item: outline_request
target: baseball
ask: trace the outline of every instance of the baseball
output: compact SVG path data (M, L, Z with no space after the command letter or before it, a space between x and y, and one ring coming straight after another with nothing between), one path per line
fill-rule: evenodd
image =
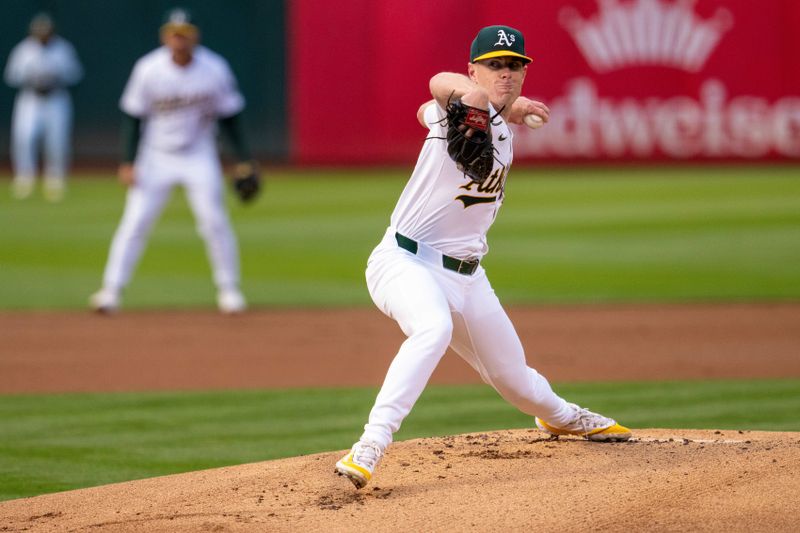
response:
M524 116L524 122L529 128L536 129L544 125L542 118L537 115L533 114L529 114Z

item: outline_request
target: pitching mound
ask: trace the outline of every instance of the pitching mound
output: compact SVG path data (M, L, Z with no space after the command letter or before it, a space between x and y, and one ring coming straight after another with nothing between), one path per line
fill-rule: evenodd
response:
M797 496L800 492L800 433L789 433L650 429L635 431L636 438L628 443L600 444L566 437L553 442L534 429L405 441L392 445L370 486L358 492L346 479L333 475L333 465L343 452L333 452L123 483L0 503L0 531L348 531L523 530L628 530L795 531Z

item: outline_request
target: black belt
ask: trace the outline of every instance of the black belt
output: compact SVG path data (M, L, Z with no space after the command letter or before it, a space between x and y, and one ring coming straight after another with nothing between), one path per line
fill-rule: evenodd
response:
M472 275L477 269L479 265L479 260L462 260L442 254L442 263L444 268L451 270L464 275ZM415 241L397 232L395 235L398 246L416 255L418 251L418 243Z

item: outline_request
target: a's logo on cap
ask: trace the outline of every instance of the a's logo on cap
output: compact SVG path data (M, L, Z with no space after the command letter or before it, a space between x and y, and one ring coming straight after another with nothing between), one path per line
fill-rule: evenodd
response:
M511 47L515 39L515 35L512 34L508 36L504 30L500 29L497 33L498 33L498 40L493 46L505 45L506 46Z

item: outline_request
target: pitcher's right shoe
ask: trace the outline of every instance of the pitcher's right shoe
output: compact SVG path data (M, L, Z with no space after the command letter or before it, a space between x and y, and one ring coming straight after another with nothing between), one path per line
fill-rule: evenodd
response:
M565 435L581 436L592 441L625 441L631 438L631 431L614 420L582 408L575 404L568 404L573 410L575 415L572 421L564 427L553 426L536 416L535 423L539 429L554 436Z
M369 482L378 463L383 455L384 451L379 445L373 442L361 440L354 444L350 452L337 462L335 466L335 472L340 475L346 476L355 485L357 489L363 488Z
M103 314L111 314L115 312L119 309L121 299L118 291L106 288L103 288L91 295L89 300L90 306L94 311Z

